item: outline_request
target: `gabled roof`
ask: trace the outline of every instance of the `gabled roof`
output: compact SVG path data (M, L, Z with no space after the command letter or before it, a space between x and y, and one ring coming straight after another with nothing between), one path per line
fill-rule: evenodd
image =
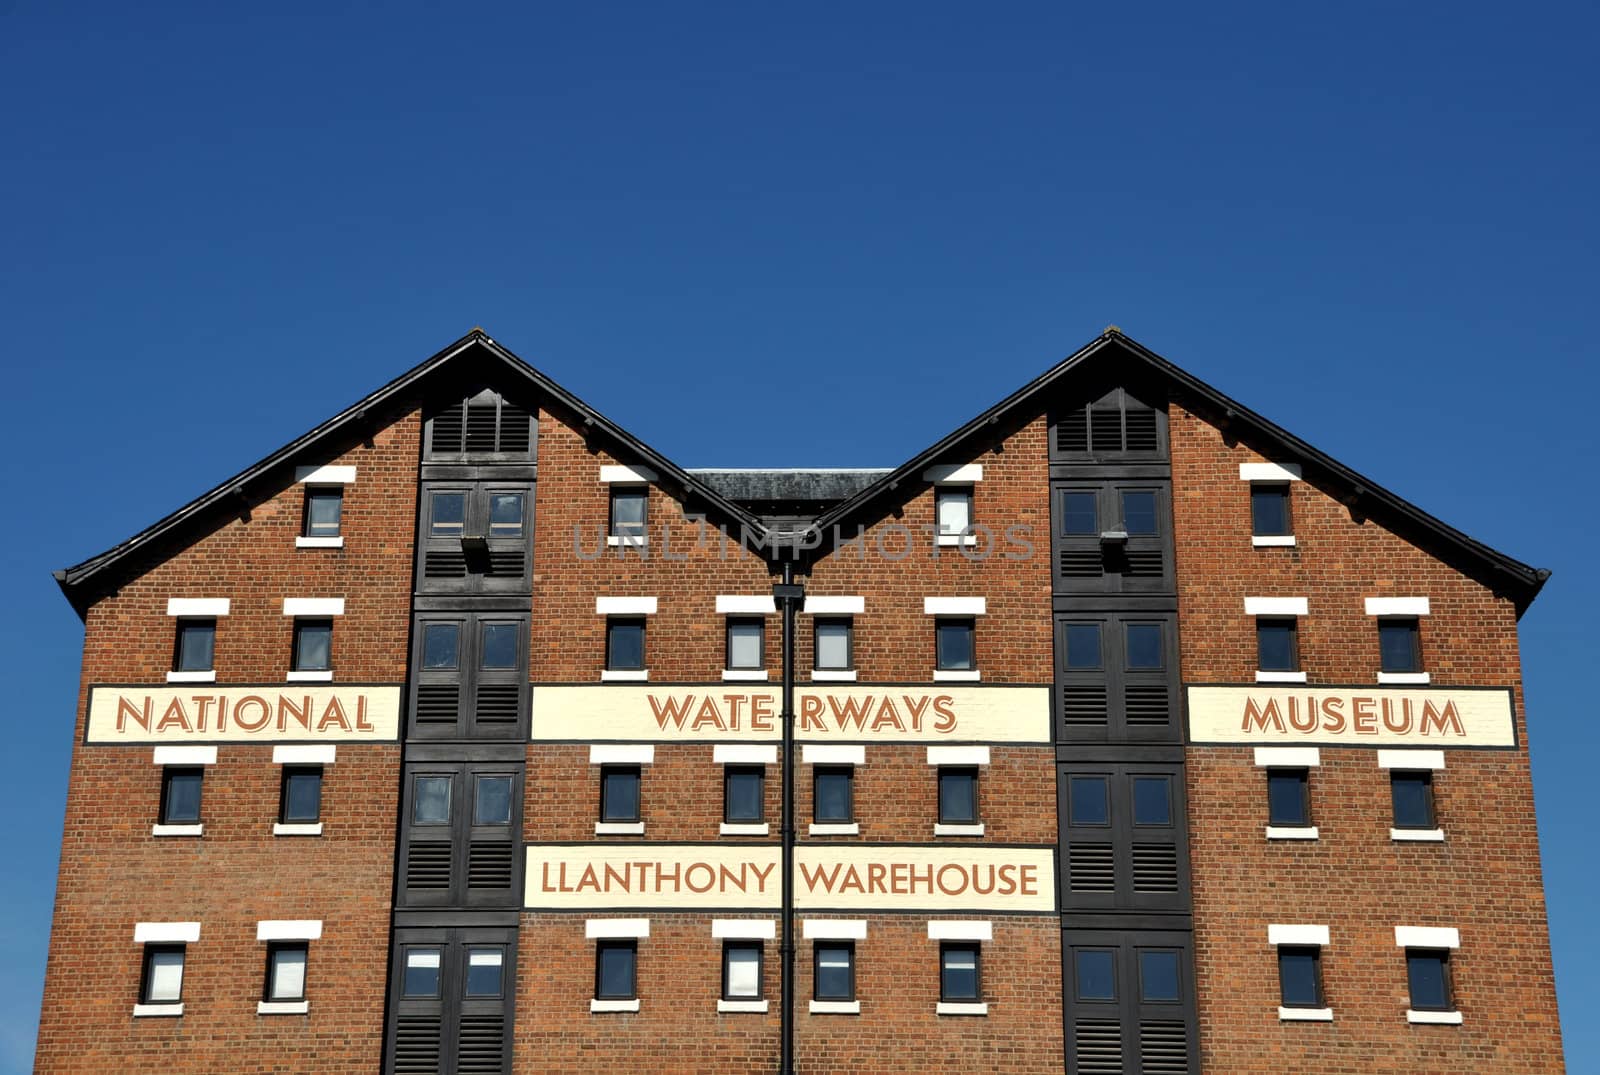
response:
M491 338L478 327L428 359L255 464L114 547L69 568L54 572L54 577L81 618L96 598L116 588L141 555L182 541L204 523L238 511L260 487L259 483L298 464L321 463L328 445L370 429L370 421L398 403L417 397L428 382L476 359L492 369L503 368L509 385L529 384L543 401L554 401L582 423L584 434L612 442L621 461L646 465L657 472L659 484L758 534L764 532L757 517L625 430Z
M1482 544L1342 464L1112 328L1057 365L893 470L685 471L476 328L430 358L277 451L110 550L53 574L81 617L94 600L115 588L143 562L143 556L185 541L197 528L238 511L267 480L279 481L296 464L321 463L329 445L369 430L373 419L421 393L426 382L477 359L572 413L588 435L610 441L622 461L647 465L659 473L658 485L764 537L774 549L792 537L792 525L777 534L743 504L781 490L786 501L803 491L816 493L813 503L834 502L812 524L826 535L836 525L923 484L922 471L937 463L958 462L1007 423L1047 408L1052 390L1099 359L1113 359L1134 365L1125 375L1159 379L1174 397L1209 413L1227 431L1278 462L1300 462L1308 480L1338 492L1361 515L1379 522L1513 600L1520 616L1550 575Z
M814 525L824 533L883 499L905 496L902 487L921 488L923 471L934 464L966 462L963 453L986 441L1009 420L1029 416L1048 406L1051 391L1093 362L1108 358L1133 366L1124 376L1144 373L1163 382L1175 398L1211 413L1226 431L1280 463L1300 462L1306 479L1338 491L1353 510L1412 541L1513 601L1519 616L1530 605L1552 572L1534 568L1474 539L1348 467L1111 327L1078 351L859 492L820 515ZM826 541L817 554L826 553Z

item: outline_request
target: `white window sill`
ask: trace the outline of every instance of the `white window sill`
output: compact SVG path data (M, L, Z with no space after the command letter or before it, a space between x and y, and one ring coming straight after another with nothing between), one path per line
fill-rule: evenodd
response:
M644 822L596 822L594 831L596 835L642 835L645 830Z
M977 670L934 670L933 675L933 682L978 682L981 678L981 672Z
M978 535L974 533L964 534L956 534L942 533L937 536L937 545L952 547L958 546L973 547L977 545Z
M601 682L648 682L650 672L646 669L626 670L614 670L608 669L601 672Z
M301 536L297 537L295 543L297 548L341 548L345 545L343 535L330 537L315 537Z
M1390 828L1391 841L1402 842L1443 842L1445 838L1444 832L1441 828L1431 829L1404 829Z
M936 1015L943 1016L988 1016L988 1004L984 1002L937 1002L936 1007Z
M1319 838L1319 831L1316 826L1302 827L1290 827L1266 826L1266 838L1270 840L1315 840Z
M216 679L216 673L214 669L204 671L169 671L166 675L166 683L214 683Z
M611 1000L591 999L590 1006L590 1013L620 1013L627 1012L636 1013L641 1011L640 999L622 1000Z
M859 823L810 823L807 834L815 836L859 835Z
M286 682L333 682L333 670L318 670L316 671L291 671L287 673Z
M861 1010L859 1001L833 1001L811 1000L808 1011L812 1014L836 1014L859 1015Z
M720 834L724 836L770 836L770 827L768 823L729 823L723 822L720 827Z
M323 825L320 821L315 823L275 823L273 827L273 836L321 836L323 832Z
M724 669L721 674L722 681L764 682L768 681L768 672L764 669Z
M1292 672L1280 671L1262 671L1258 670L1255 674L1255 682L1260 683L1307 683L1307 673L1303 671Z
M184 1013L184 1006L182 1002L171 1004L135 1004L132 1013L135 1018L152 1017L181 1017Z
M733 1000L719 999L717 1009L718 1013L766 1013L769 1009L769 1003L766 999L756 1000Z
M811 681L816 682L855 682L857 678L857 670L815 669L811 673Z
M309 1012L309 1002L303 1000L291 1002L274 1002L264 1001L258 1002L257 1015L303 1015Z
M203 835L203 822L194 824L156 824L152 826L152 836L159 837L198 837Z
M984 823L966 824L934 823L934 836L961 837L982 837L985 833Z
M1430 674L1426 672L1380 672L1377 677L1379 685L1426 685L1430 683Z
M648 535L607 535L607 545L613 547L625 546L634 547L646 547L649 542Z
M1295 535L1252 535L1252 545L1259 548L1264 547L1292 547L1296 545Z
M1278 1016L1281 1021L1300 1021L1331 1022L1333 1018L1332 1008L1320 1008L1286 1007L1280 1006L1278 1010Z
M1409 1024L1462 1025L1463 1020L1462 1014L1458 1011L1423 1011L1407 1009L1406 1016Z

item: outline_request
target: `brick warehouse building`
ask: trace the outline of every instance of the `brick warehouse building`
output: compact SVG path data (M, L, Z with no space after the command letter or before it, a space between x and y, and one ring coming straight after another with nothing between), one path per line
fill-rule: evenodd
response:
M1555 1072L1563 1069L1530 778L1516 623L1549 575L1476 543L1111 329L1034 381L893 471L684 471L478 331L133 538L57 576L86 625L83 675L37 1057L38 1072L778 1071L786 1029L796 1072ZM794 622L793 867L784 885L784 620ZM785 906L794 950L790 1027L782 1013Z

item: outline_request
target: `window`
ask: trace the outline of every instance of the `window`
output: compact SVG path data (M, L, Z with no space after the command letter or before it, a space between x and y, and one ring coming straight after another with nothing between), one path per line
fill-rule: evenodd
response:
M814 622L814 669L819 670L847 670L853 668L853 621L847 618L837 619L819 619Z
M521 636L519 623L497 623L490 622L481 624L481 641L480 668L486 670L510 670L518 667L518 644Z
M1160 670L1164 664L1163 624L1159 623L1148 623L1130 622L1125 625L1126 636L1125 647L1126 667L1130 670Z
M415 778L414 787L413 824L418 825L449 825L451 815L452 777L439 775L420 775Z
M1280 983L1281 1005L1285 1007L1306 1008L1323 1008L1324 1004L1320 969L1320 947L1279 945L1277 950Z
M524 534L524 495L520 493L491 492L489 496L489 515L488 538L521 538Z
M724 819L727 823L760 823L764 816L764 766L736 766L725 766Z
M470 998L501 997L503 991L503 969L505 957L504 949L499 947L474 947L467 947L467 969L463 995Z
M1413 673L1421 671L1421 663L1419 641L1419 621L1415 618L1380 618L1378 622L1381 671L1392 673Z
M637 942L633 940L604 940L597 943L595 999L608 999L627 1000L635 999L637 994L636 980Z
M1080 1001L1115 1001L1117 997L1115 974L1115 952L1101 949L1077 949L1074 953L1076 999Z
M938 532L941 537L961 535L971 527L973 494L970 487L959 486L955 487L937 487L935 491L936 517Z
M764 668L764 621L760 618L729 618L727 622L726 659L726 668L752 670Z
M280 822L285 824L314 823L320 820L320 812L323 772L321 767L287 767L283 768L280 799Z
M423 667L428 670L453 670L459 668L459 623L430 623L424 628Z
M306 942L274 942L268 946L264 1000L270 1002L294 1002L304 1000L308 946Z
M976 767L939 766L938 771L938 821L944 824L976 824L978 820L977 789L978 785L978 771Z
M974 647L974 621L970 619L941 619L936 622L936 668L940 670L975 670Z
M1177 1003L1182 1001L1180 965L1180 954L1177 950L1141 949L1138 953L1138 964L1140 984L1140 999L1146 1002Z
M1391 771L1391 793L1393 808L1393 824L1395 828L1430 830L1436 828L1436 822L1432 789L1432 773L1427 771L1397 771Z
M977 1002L981 999L980 980L980 953L978 944L946 942L940 946L940 1000L946 1002Z
M1304 828L1311 826L1309 799L1308 769L1268 769L1269 825L1276 827Z
M760 942L744 941L729 941L724 943L723 954L722 997L726 1000L747 1000L758 999L762 996L763 976L763 946Z
M854 944L841 942L816 942L814 948L814 999L825 1001L850 1001L855 999Z
M340 536L343 488L338 485L306 488L303 528L303 537L330 538Z
M510 825L512 818L512 794L513 778L508 775L475 775L473 825Z
M181 1003L186 948L182 945L164 945L149 944L145 945L140 991L140 1003L148 1005L170 1004L175 1005Z
M853 807L853 766L816 766L814 772L814 823L849 823L854 820Z
M1122 525L1124 532L1131 536L1140 535L1144 536L1153 535L1158 532L1157 517L1157 495L1154 491L1144 490L1126 490L1121 493Z
M216 624L215 619L180 619L178 623L174 661L174 670L181 672L211 671L213 667Z
M609 618L607 622L606 665L607 670L644 670L644 646L645 622L643 618Z
M292 669L296 671L331 671L331 638L333 626L331 620L309 620L295 619L294 626Z
M1066 623L1064 629L1067 668L1074 670L1095 670L1102 668L1101 625L1097 623Z
M1133 801L1133 823L1136 827L1153 826L1167 826L1172 824L1171 778L1166 776L1141 776L1132 777Z
M641 771L640 766L618 766L609 765L601 767L601 822L638 822L640 818L640 793Z
M435 538L459 538L465 535L467 493L460 491L435 491L431 497L429 536Z
M1293 618L1272 618L1262 617L1257 619L1258 670L1269 671L1295 672L1299 670L1297 642L1297 621Z
M1080 536L1097 535L1101 532L1098 525L1097 494L1091 491L1068 491L1063 494L1062 503L1063 533L1070 536L1075 535Z
M1454 1011L1451 997L1448 956L1447 950L1411 949L1406 950L1408 980L1410 995L1410 1008L1419 1011Z
M1286 536L1292 533L1289 509L1289 492L1287 484L1263 484L1251 483L1251 496L1252 530L1254 536Z
M643 487L628 487L612 486L610 493L610 532L612 536L638 539L646 536L647 514L647 489Z
M186 825L199 824L201 820L201 795L203 771L199 768L166 767L163 771L163 778L160 808L160 823L167 825Z
M1072 776L1069 780L1070 800L1069 809L1070 825L1075 826L1110 826L1108 795L1108 778L1104 776Z
M402 995L409 998L439 997L440 993L442 952L438 947L413 947L406 950L404 964Z

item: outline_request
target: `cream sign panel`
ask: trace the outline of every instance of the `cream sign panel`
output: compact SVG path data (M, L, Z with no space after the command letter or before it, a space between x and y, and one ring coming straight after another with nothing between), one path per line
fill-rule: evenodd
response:
M125 744L199 742L392 741L398 738L401 688L395 685L283 686L212 687L208 685L173 687L96 686L90 689L86 743Z
M1279 687L1257 686L1192 686L1188 688L1190 740L1195 743L1262 745L1402 746L1502 748L1516 746L1511 692L1507 689L1344 687Z
M795 692L796 739L808 742L1011 742L1044 743L1050 740L1048 687L995 687L856 686L842 684L831 688L805 687ZM778 740L781 736L779 691L775 688L741 689L732 684L699 686L533 686L531 735L535 741L681 741Z
M885 845L812 845L795 848L795 902L798 909L1054 912L1053 852L1048 848L934 848ZM676 908L680 909L778 909L781 889L780 849L776 845L528 845L525 899L529 908L565 910Z

